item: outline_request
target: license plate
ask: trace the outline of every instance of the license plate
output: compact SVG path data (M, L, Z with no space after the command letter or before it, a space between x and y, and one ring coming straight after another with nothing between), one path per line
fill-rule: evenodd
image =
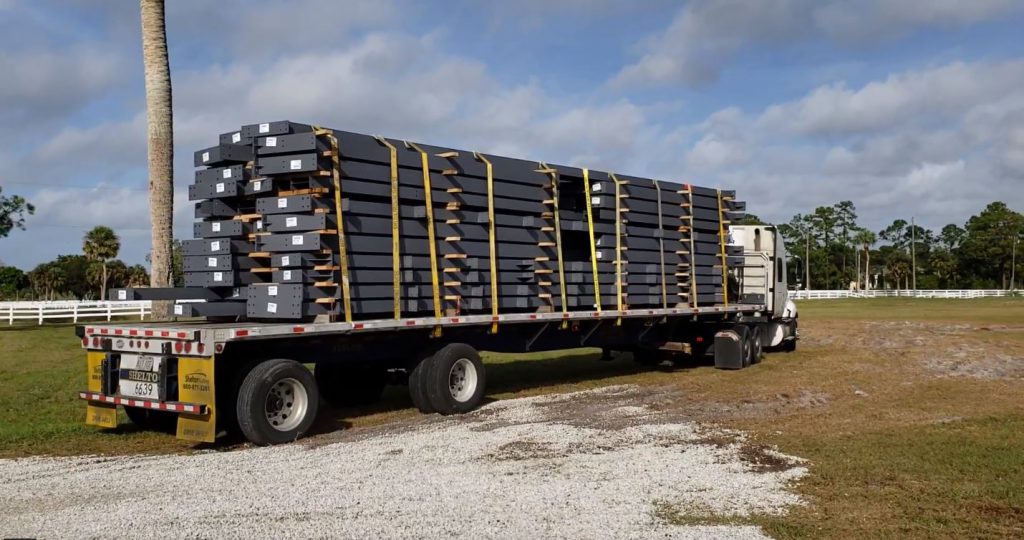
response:
M162 396L162 385L160 369L164 358L147 355L123 354L120 361L119 378L119 394L126 397L160 400Z

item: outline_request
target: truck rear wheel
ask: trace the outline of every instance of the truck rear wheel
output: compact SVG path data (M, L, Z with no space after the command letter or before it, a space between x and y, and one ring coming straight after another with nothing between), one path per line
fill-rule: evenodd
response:
M446 415L466 413L476 408L483 399L485 388L485 371L478 352L472 347L466 344L454 343L446 346L433 355L430 359L423 361L431 364L425 386L428 399L436 412Z
M176 431L177 421L177 414L165 411L159 411L151 409L138 407L125 406L124 409L126 414L130 421L142 430L172 433Z
M290 360L276 359L257 364L245 377L240 388L236 410L239 427L248 440L258 445L270 445L294 441L306 433L313 423L318 412L319 394L316 382L312 373L300 363Z
M437 412L431 404L427 394L426 384L429 379L429 373L432 365L430 356L420 361L411 371L408 380L408 387L411 399L414 405L421 413L426 414Z
M321 397L328 403L335 407L362 406L373 404L380 399L388 380L388 374L386 370L367 366L355 366L326 362L317 364L314 374Z

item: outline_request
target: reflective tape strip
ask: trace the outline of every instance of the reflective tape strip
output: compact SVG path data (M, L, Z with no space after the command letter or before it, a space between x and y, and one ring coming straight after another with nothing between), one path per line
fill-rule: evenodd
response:
M185 403L177 402L161 402L149 400L143 400L126 398L106 395L100 393L83 391L79 393L79 399L90 401L118 405L129 406L184 413L197 414L206 414L206 405L202 404Z

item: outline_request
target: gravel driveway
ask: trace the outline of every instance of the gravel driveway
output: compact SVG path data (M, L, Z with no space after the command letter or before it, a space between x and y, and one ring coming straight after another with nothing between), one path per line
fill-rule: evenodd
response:
M772 452L752 461L740 434L709 430L684 419L671 417L642 399L645 391L626 385L587 392L498 401L464 417L438 417L376 429L350 430L334 436L284 446L187 455L59 458L0 459L0 537L126 537L149 538L203 537L498 538L763 538L760 529L749 525L684 526L667 523L657 509L668 507L684 513L732 517L755 513L778 513L801 501L787 486L806 472L797 459Z

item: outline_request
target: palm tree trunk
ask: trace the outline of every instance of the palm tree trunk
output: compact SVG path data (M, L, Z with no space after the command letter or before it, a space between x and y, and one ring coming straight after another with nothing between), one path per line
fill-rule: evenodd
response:
M106 300L105 296L107 287L108 273L106 261L102 261L102 275L100 295L100 300L102 301Z
M151 237L152 243L150 284L154 287L166 287L170 285L172 260L173 215L173 136L171 84L167 48L163 0L140 0L143 54L147 110L148 140L149 197L151 219ZM170 316L170 302L153 302L153 318L164 319Z
M870 251L866 247L865 252L865 290L870 290Z

